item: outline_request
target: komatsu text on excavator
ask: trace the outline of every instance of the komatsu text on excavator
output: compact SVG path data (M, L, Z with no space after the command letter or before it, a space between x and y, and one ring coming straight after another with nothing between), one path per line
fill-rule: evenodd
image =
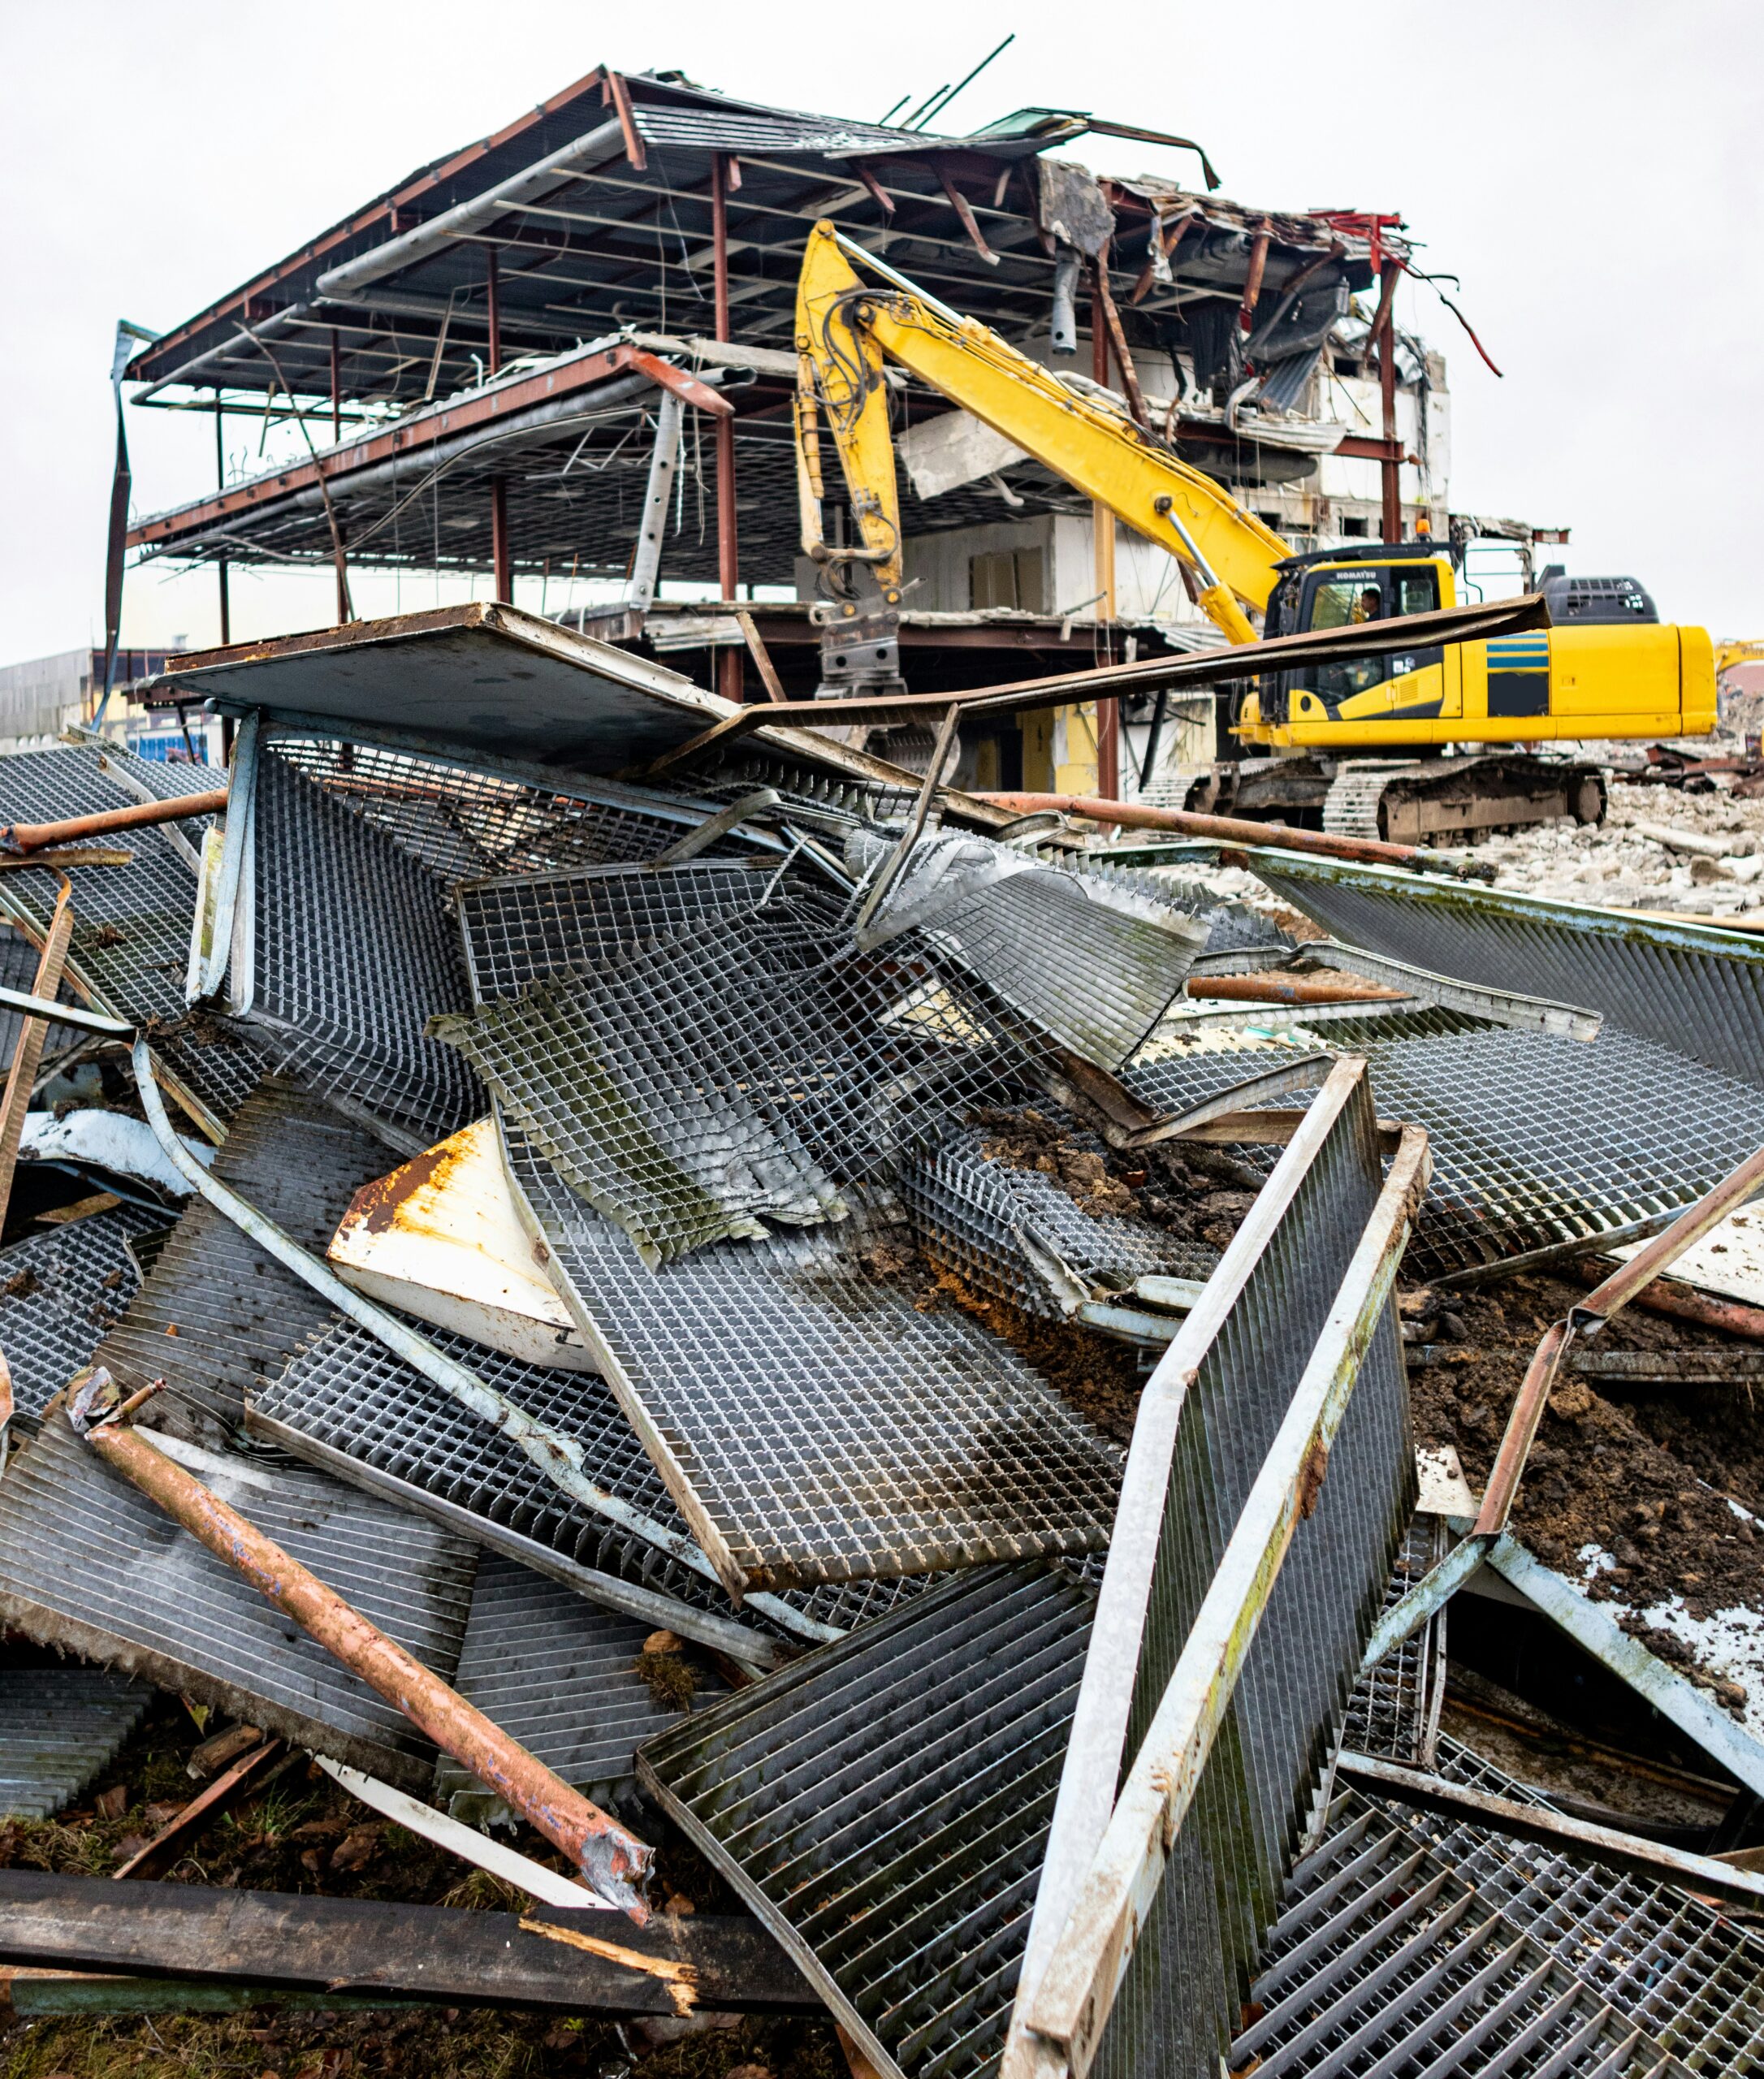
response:
M901 691L897 640L904 546L884 363L893 360L1178 560L1191 596L1233 645L1459 604L1454 563L1432 542L1365 543L1302 555L1130 414L1126 403L1097 385L1040 366L975 319L954 313L823 221L810 236L798 283L797 446L803 547L822 572L824 692ZM1266 675L1235 702L1234 759L1199 782L1191 806L1257 810L1252 765L1273 780L1259 792L1271 814L1318 808L1325 828L1405 841L1567 815L1593 822L1604 814L1604 778L1597 765L1521 750L1547 741L1693 736L1714 728L1714 647L1702 629L1659 625L1641 588L1628 581L1599 591L1543 632ZM829 543L824 526L823 428L841 465L856 539ZM1468 758L1439 754L1464 746L1512 746ZM867 286L853 261L881 279Z

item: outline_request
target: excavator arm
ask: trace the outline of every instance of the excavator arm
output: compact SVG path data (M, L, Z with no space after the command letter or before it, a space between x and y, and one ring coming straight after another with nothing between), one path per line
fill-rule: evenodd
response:
M822 221L811 232L799 277L797 310L798 473L805 551L826 570L867 564L884 591L898 593L901 580L899 499L883 372L884 358L898 363L1175 557L1191 572L1197 603L1234 644L1258 638L1247 612L1264 609L1288 546L1208 477L1185 464L1102 396L1083 391L1023 355L986 326L950 310ZM822 538L820 426L831 432L849 488L862 546L832 547ZM884 279L882 287L867 287L851 264L855 258Z

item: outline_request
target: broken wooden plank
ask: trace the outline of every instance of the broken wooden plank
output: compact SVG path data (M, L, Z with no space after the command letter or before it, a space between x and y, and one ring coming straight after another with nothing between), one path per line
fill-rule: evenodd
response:
M818 2010L819 2003L789 1959L756 1921L733 1916L655 1917L646 1928L540 1906L526 1915L176 1884L137 1884L15 1869L0 1870L0 1962L23 1965L485 2004L609 2014L672 2015L691 2008Z

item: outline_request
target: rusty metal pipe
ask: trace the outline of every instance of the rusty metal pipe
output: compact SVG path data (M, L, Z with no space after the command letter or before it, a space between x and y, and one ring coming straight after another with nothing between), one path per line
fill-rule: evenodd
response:
M182 820L189 817L224 813L227 804L227 789L218 789L162 802L149 802L48 823L18 823L0 827L0 849L17 855L125 828Z
M1764 1343L1764 1310L1737 1302L1718 1299L1672 1281L1661 1279L1636 1295L1633 1303L1646 1310ZM1583 1261L1569 1267L1572 1273L1595 1286L1603 1284L1607 1275L1602 1265Z
M1514 1403L1474 1528L1476 1535L1494 1537L1503 1533L1557 1371L1572 1342L1579 1336L1597 1334L1613 1314L1641 1295L1678 1256L1764 1185L1764 1148L1742 1163L1632 1257L1598 1282L1594 1290L1563 1320L1552 1325L1541 1337Z
M442 1750L456 1758L569 1856L594 1891L621 1907L638 1926L649 1918L639 1887L654 1851L577 1792L197 1480L146 1441L141 1433L113 1420L84 1431L85 1440L105 1460L403 1714Z
M1405 992L1387 985L1349 976L1286 976L1267 974L1191 978L1186 990L1189 999L1312 1005L1407 1001Z
M1090 797L1055 793L989 792L974 794L971 797L1018 815L1054 811L1125 828L1158 831L1234 845L1281 848L1350 861L1418 870L1448 868L1447 858L1425 849L1295 829L1282 823L1218 816ZM1454 861L1448 869L1461 872L1464 869Z

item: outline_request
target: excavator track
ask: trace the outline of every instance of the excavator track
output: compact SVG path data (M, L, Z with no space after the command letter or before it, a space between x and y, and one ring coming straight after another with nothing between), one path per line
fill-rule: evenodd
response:
M1565 819L1586 824L1602 822L1606 807L1606 785L1600 767L1577 762L1548 760L1519 753L1403 763L1368 760L1342 763L1323 802L1323 828L1331 834L1414 845L1472 836L1480 832Z

